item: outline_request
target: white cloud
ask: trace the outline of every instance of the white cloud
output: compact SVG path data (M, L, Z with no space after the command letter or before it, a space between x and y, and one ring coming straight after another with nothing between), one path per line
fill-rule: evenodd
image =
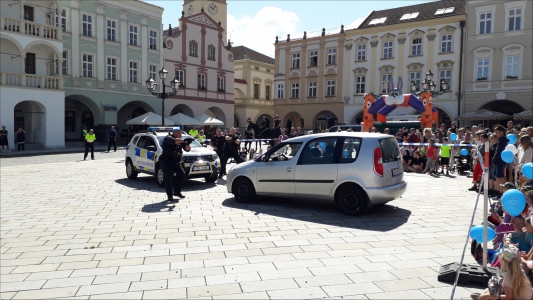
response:
M253 16L244 16L239 19L232 15L228 14L228 38L230 38L234 46L243 45L261 53L274 57L275 48L274 47L275 37L280 35L280 39L287 39L285 34L295 32L299 19L295 12L286 11L277 7L264 7Z

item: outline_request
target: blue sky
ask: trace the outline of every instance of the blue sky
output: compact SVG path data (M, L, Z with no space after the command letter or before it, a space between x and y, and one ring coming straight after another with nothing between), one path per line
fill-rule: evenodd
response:
M318 34L322 27L329 31L336 31L342 24L347 29L355 28L372 10L377 10L412 5L429 1L417 0L373 1L261 1L239 0L228 0L228 37L231 37L234 46L243 45L270 56L274 57L274 46L275 36L285 39L288 33L293 37L302 36L304 31L308 31L308 37ZM165 11L163 17L164 29L170 24L178 26L178 19L181 15L183 1L157 0L148 0L148 2L164 7Z

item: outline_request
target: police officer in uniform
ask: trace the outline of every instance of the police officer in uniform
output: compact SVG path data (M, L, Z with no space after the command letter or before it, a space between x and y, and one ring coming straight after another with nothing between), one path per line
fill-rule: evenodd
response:
M174 128L172 133L165 137L162 145L163 151L160 158L163 164L164 182L168 201L173 201L173 195L182 198L186 197L181 193L181 189L186 177L184 169L181 161L184 150L188 152L190 151L190 144L194 139L190 138L182 139L182 134L180 128Z
M235 129L231 128L230 132L225 138L224 148L223 154L224 154L221 160L221 173L219 176L220 179L224 175L226 175L226 168L227 162L229 158L233 158L237 164L241 163L241 159L239 155L239 147L240 141L235 133Z
M245 143L245 148L247 152L250 152L252 143L252 141L251 141L254 137L252 130L246 130L245 133L245 137L247 141ZM248 124L252 122L251 118L248 118L247 120Z
M216 129L216 136L212 137L209 144L217 154L219 156L221 163L224 159L224 154L223 150L224 150L225 138L226 137L222 136L222 132L221 129ZM222 168L219 177L223 175Z

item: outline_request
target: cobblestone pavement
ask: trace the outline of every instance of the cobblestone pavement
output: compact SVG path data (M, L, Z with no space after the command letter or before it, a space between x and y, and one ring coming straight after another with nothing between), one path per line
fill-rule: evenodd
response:
M436 281L439 265L459 261L475 199L473 192L466 192L470 178L434 178L419 174L407 174L408 192L403 198L358 217L352 217L340 214L332 203L267 198L248 205L238 203L226 192L224 179L215 184L207 184L199 180L188 181L184 190L187 197L178 203L166 203L163 189L158 187L153 177L141 174L137 180L127 180L121 153L105 155L100 153L95 161L80 161L81 154L27 158L2 159L0 183L1 188L0 261L0 299L70 298L81 299L129 299L182 298L235 299L323 298L366 299L450 299L451 285ZM457 287L456 299L466 298L478 288ZM466 264L475 262L467 250Z

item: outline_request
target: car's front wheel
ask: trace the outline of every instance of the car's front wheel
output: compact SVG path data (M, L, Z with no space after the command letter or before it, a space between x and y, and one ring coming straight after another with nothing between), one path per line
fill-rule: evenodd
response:
M366 211L368 201L366 193L359 187L355 185L348 185L341 188L338 192L335 199L337 205L344 214L351 215L358 215Z
M132 180L137 178L138 174L138 173L135 169L131 160L129 158L126 163L126 172L128 179L130 179Z
M160 187L164 187L165 186L164 179L164 175L163 168L159 167L161 166L156 166L156 176L157 182Z
M205 176L205 179L206 183L215 183L218 178L218 173L217 168L213 168L213 170L211 174Z
M242 178L237 178L233 184L232 189L232 191L237 201L243 203L249 203L253 201L255 197L255 189L252 183L249 179L241 177Z

